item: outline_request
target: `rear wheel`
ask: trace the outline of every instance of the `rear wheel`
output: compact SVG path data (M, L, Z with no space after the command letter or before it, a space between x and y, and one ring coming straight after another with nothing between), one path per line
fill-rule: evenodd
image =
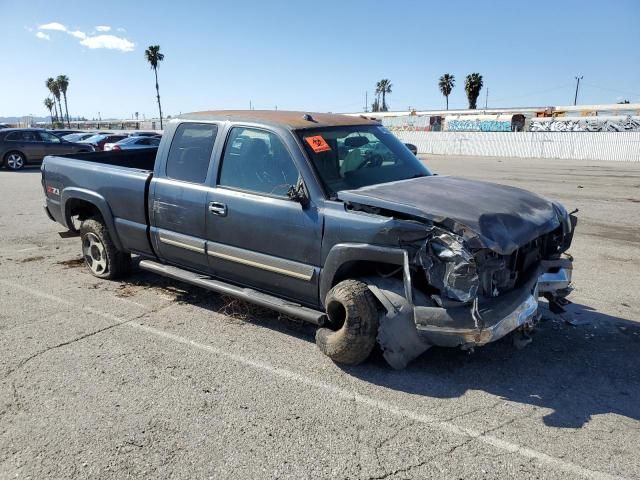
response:
M5 167L11 170L21 170L25 166L26 162L26 157L20 152L10 152L5 156L4 163Z
M80 229L83 257L92 274L98 278L113 279L124 276L130 273L131 269L131 254L117 250L110 238L108 231L104 224L99 220L92 218L82 222Z
M316 334L316 343L320 350L334 361L340 363L354 365L361 363L368 358L375 345L378 328L378 313L376 300L365 283L355 280L345 280L333 287L327 295L325 304L329 321L331 328L320 328Z

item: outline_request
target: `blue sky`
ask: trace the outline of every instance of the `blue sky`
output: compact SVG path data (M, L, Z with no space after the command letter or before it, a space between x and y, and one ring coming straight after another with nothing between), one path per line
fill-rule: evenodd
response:
M390 78L394 89L388 99L391 109L401 110L410 106L422 109L444 108L444 100L437 88L438 77L446 71L455 75L458 82L450 98L450 108L465 108L464 75L480 71L489 90L489 107L571 104L573 98L576 74L584 75L578 103L612 103L624 98L640 103L640 0L588 1L460 1L438 2L394 0L386 3L356 0L311 2L257 0L229 1L132 2L112 0L105 2L38 0L22 1L0 0L2 67L0 71L0 116L35 114L44 116L45 78L63 73L70 77L69 110L72 115L112 117L129 117L136 111L149 117L156 114L154 79L142 53L149 44L159 44L166 57L158 72L164 112L171 115L198 110L253 107L343 112L362 110L366 90L370 99L377 79ZM484 89L478 104L484 106Z

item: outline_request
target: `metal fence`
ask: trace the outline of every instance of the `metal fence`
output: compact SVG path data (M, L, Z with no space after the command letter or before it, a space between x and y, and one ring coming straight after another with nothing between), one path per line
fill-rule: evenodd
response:
M536 158L629 161L640 162L640 132L435 132L413 131L393 131L403 142L415 144L419 153L441 155L457 155Z

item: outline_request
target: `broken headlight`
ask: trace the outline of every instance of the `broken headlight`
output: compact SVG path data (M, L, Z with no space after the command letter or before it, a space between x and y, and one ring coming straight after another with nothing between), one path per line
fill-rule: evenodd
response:
M464 246L461 239L455 235L444 232L427 241L421 252L421 262L426 274L429 284L440 290L441 294L452 300L467 303L476 297L479 286L479 278L474 257Z

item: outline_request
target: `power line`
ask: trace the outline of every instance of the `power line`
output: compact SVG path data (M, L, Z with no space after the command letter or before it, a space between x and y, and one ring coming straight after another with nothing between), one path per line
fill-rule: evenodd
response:
M619 90L606 87L602 87L595 85L583 82L583 85L587 86L601 90L610 91L616 93L618 93L631 96L640 96L640 93L627 92Z

